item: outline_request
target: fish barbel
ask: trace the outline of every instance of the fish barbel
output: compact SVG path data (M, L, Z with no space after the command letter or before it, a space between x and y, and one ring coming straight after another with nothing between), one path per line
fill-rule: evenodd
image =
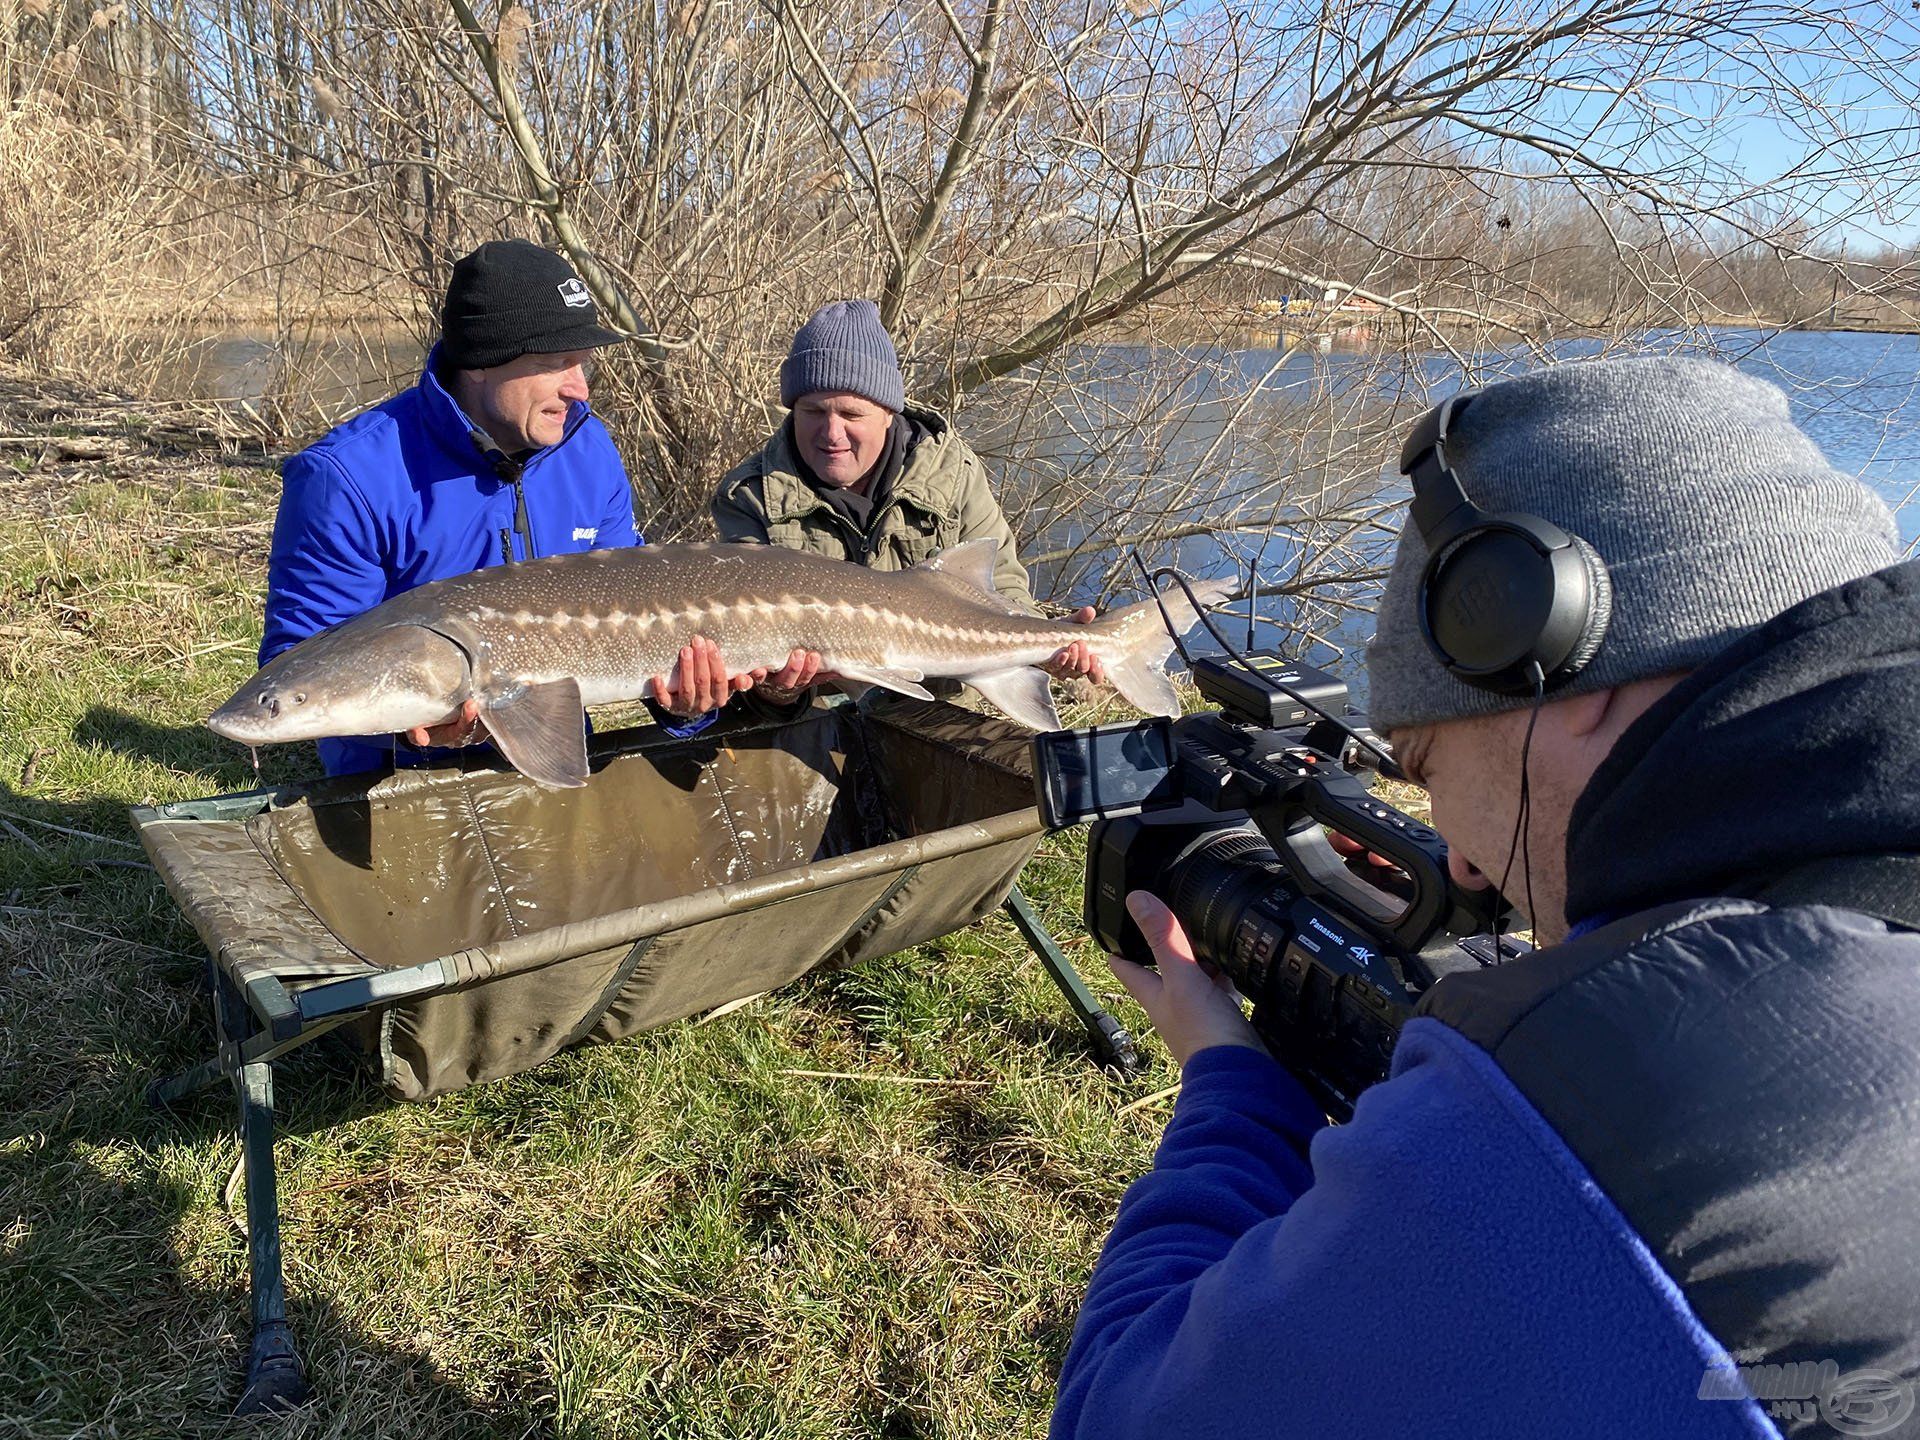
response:
M517 769L545 785L578 786L586 781L584 707L641 697L651 676L672 672L681 648L697 635L718 644L731 672L781 668L794 648L819 652L825 668L853 681L927 699L927 677L962 680L1015 720L1043 731L1060 725L1041 665L1072 641L1086 641L1121 694L1144 712L1178 715L1179 700L1163 669L1174 644L1154 600L1116 610L1086 625L1040 618L1013 609L993 590L994 539L956 545L908 571L888 572L780 547L750 544L674 544L599 550L496 566L425 584L293 646L269 662L207 721L216 733L248 745L403 731L445 722L473 697L498 748ZM1175 627L1185 631L1198 617L1183 595L1162 597ZM1218 603L1231 587L1213 581L1194 588L1205 604Z

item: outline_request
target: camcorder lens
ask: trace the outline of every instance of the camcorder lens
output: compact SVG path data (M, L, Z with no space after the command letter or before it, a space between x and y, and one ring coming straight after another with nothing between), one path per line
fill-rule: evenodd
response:
M1205 836L1172 866L1166 880L1170 907L1186 929L1197 957L1218 967L1244 996L1258 1005L1266 992L1272 960L1286 939L1286 913L1301 894L1270 843L1256 831L1232 828Z

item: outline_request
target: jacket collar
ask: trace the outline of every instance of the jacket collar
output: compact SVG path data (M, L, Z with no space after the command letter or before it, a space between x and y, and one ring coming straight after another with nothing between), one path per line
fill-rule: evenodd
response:
M1813 596L1732 645L1669 691L1623 734L1576 802L1569 825L1567 914L1573 920L1628 914L1671 900L1746 893L1797 866L1830 856L1920 851L1920 728L1911 719L1920 708L1920 561L1908 561Z

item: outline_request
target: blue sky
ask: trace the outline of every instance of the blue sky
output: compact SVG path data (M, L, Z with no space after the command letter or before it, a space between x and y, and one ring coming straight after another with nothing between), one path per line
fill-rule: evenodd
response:
M1772 192L1788 214L1808 221L1825 240L1860 248L1920 242L1920 18L1920 0L1834 0L1824 15L1793 0L1757 0L1744 25L1680 23L1696 38L1664 47L1658 27L1628 28L1613 42L1582 35L1540 59L1527 79L1482 92L1468 103L1482 121L1544 133L1603 162L1629 155L1628 170L1659 175L1662 188L1713 208L1752 199L1747 191Z
M1723 156L1749 179L1758 182L1769 180L1793 167L1806 153L1806 141L1801 135L1789 133L1776 119L1756 114L1726 128ZM1850 245L1876 246L1883 242L1906 246L1920 241L1920 207L1911 201L1904 205L1892 207L1885 217L1862 214L1851 215L1835 227L1835 239L1844 237ZM1855 209L1860 201L1858 195L1839 191L1832 197L1836 208ZM1920 158L1910 148L1903 161L1910 168L1920 164Z

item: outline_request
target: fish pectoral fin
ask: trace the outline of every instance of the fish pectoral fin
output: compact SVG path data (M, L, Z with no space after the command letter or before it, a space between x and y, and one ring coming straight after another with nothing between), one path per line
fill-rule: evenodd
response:
M922 676L920 671L887 669L878 667L863 667L831 661L833 671L844 680L879 687L916 698L930 700L935 697L918 683Z
M1183 712L1179 694L1164 671L1165 654L1150 646L1147 651L1127 654L1104 662L1108 681L1131 705L1147 714L1177 717ZM1171 650L1171 642L1167 642L1166 649Z
M574 677L565 678L494 693L483 698L483 718L498 749L518 771L541 784L563 788L584 787L588 773L585 738L585 718L579 687Z
M970 675L961 678L1002 712L1022 724L1039 731L1053 731L1062 728L1045 672L1032 667L1023 667L981 675Z

